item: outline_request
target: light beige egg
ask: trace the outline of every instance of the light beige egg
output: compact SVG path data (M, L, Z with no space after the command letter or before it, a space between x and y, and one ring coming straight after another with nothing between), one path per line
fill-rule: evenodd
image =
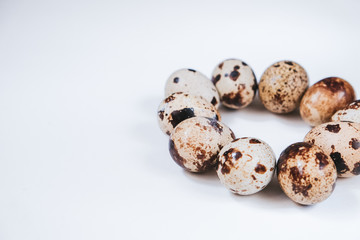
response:
M266 187L270 182L275 171L275 164L276 160L275 155L270 146L261 140L254 138L245 137L235 140L223 147L219 154L219 157L217 169L217 174L222 184L223 184L231 191L240 195L249 195L260 191Z
M210 79L200 72L192 69L180 69L171 74L166 83L165 88L165 98L175 92L181 92L202 97L212 104L217 108L218 108L220 102L219 99L219 95L215 86Z
M220 96L221 103L225 106L229 108L236 109L244 108L250 104L253 100L256 95L257 88L257 84L255 75L252 69L244 62L240 60L236 59L229 59L224 61L217 65L213 72L212 76L212 80L218 91Z
M356 100L343 109L339 110L331 117L331 121L335 122L336 121L344 121L355 122L360 123L360 100Z
M308 132L303 141L314 144L321 148L325 153L331 157L334 162L336 166L339 177L351 177L360 174L360 123L342 122L329 122L317 126Z
M266 69L261 78L259 85L259 95L262 102L265 107L270 111L276 113L288 113L293 111L299 106L301 99L307 88L309 83L307 74L303 67L296 63L292 61L281 61L275 63Z
M342 109L355 100L355 94L354 90L350 84L343 79L336 77L330 77L319 81L310 87L306 92L301 101L300 108L300 113L303 120L312 126L316 126L322 123L329 122L333 114L338 110Z
M213 168L216 164L217 160L217 156L223 146L232 141L235 137L233 131L224 124L214 119L201 117L194 117L183 121L175 128L170 137L169 149L171 157L180 166L190 172L203 172Z
M158 121L160 128L165 134L170 135L174 128L182 121L189 118L199 116L207 117L212 118L217 120L221 120L220 114L214 106L206 100L200 96L196 96L185 93L174 93L169 96L161 102L158 108Z
M309 143L300 142L291 145L282 152L277 163L277 171L278 181L285 194L292 200L297 203L304 205L309 205L321 202L328 198L334 190L337 174L334 162L317 146Z

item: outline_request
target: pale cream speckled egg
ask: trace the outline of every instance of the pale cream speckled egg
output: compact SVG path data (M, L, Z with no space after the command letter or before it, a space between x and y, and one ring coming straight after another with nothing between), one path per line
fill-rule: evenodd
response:
M212 76L212 80L218 91L220 96L221 103L225 106L234 109L238 109L243 108L249 105L253 100L256 94L257 86L256 78L254 73L250 66L249 66L244 62L240 60L236 59L229 59L220 63L214 70Z
M344 121L355 122L360 123L360 100L356 100L343 109L339 110L332 116L331 121L335 122L336 121Z
M336 166L339 177L351 177L360 174L360 123L344 122L329 122L317 126L308 132L303 141L314 144L321 148L325 153L331 157L334 162Z
M240 195L249 195L260 191L266 187L270 182L275 171L275 165L276 159L274 153L269 145L258 139L245 137L235 140L223 147L219 154L219 157L217 169L217 173L220 180L230 191Z
M218 108L220 102L219 99L219 95L215 86L210 79L203 74L198 71L191 69L181 69L174 72L168 79L165 86L165 98L175 92L181 92L188 93L192 95L200 96L202 97L212 104L217 108Z
M207 117L212 118L217 120L221 120L220 115L215 107L206 100L200 96L196 96L185 93L173 93L161 102L158 108L158 120L160 128L165 134L170 135L174 128L182 121L189 118L197 116Z
M337 174L334 162L317 146L304 142L300 142L291 145L282 152L277 163L277 171L278 181L285 194L292 200L297 203L304 205L311 205L323 201L329 197L334 190Z
M331 77L320 80L309 88L306 92L301 101L300 108L300 113L303 120L312 126L316 126L322 123L329 122L333 114L338 110L342 109L355 100L355 93L353 87L346 81L338 77Z
M193 117L182 122L175 128L170 137L169 149L171 157L178 165L191 172L203 172L213 168L216 164L217 156L222 147L232 141L235 137L233 131L224 124L214 119L199 117Z
M288 113L293 111L299 106L301 99L307 88L309 83L307 74L303 67L296 63L292 61L281 61L274 64L267 68L263 74L259 83L259 95L262 102L265 107L270 111L276 113Z

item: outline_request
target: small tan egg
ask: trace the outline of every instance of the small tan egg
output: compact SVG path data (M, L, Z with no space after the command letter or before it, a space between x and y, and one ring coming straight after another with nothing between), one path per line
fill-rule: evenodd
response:
M209 78L200 72L192 69L181 69L174 72L168 79L165 86L165 98L175 92L181 92L202 97L212 104L217 108L218 108L220 102L219 99L219 95L216 88Z
M298 107L302 97L308 86L308 77L306 71L298 64L292 61L281 61L275 63L266 69L261 78L259 85L259 95L262 102L265 107L270 111L276 113L288 113L293 111Z
M219 159L217 169L217 174L221 182L231 191L240 195L249 195L260 191L266 187L270 182L275 171L275 166L276 160L275 155L270 146L261 140L254 138L245 137L245 138L236 139L222 148L219 154Z
M330 77L319 81L310 87L306 92L301 101L300 108L300 113L303 120L312 126L318 125L322 123L329 122L333 114L338 110L342 109L355 100L355 93L353 88L348 82L343 79L336 77Z
M230 142L235 138L234 133L224 124L214 119L201 117L194 117L183 121L175 128L170 137L169 149L171 157L178 165L191 172L204 172L214 167L217 161L217 156L223 146L224 146Z
M158 121L160 128L165 134L169 135L178 124L182 121L189 118L197 116L201 116L206 117L213 118L217 120L221 120L220 115L215 107L210 103L200 96L196 96L185 93L180 92L172 94L161 102L158 108Z
M342 109L338 111L332 116L331 121L335 122L336 121L344 121L355 122L360 123L360 100L356 100L343 109Z
M331 157L334 162L336 166L339 177L351 177L360 174L360 123L342 122L330 122L315 126L312 130L308 132L303 141L314 144L321 148L325 153Z
M286 195L295 202L304 205L311 205L323 201L329 197L334 190L337 174L335 166L333 162L318 146L303 142L298 142L287 147L280 155L277 165L277 173L279 184Z
M256 94L257 86L256 78L254 73L250 66L249 66L244 62L240 60L236 59L229 59L220 63L214 70L212 76L212 80L218 91L220 96L221 102L223 105L229 108L236 109L244 108L250 104L253 100Z

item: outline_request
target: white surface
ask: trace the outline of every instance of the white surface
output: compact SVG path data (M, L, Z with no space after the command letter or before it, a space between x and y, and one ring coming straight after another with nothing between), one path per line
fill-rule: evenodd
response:
M165 81L172 72L182 67L191 67L209 76L217 63L227 58L241 58L252 66L258 79L266 68L275 61L289 59L298 62L307 70L312 84L325 77L335 75L348 80L360 95L359 69L360 43L360 3L355 1L302 1L296 4L285 1L205 1L201 2L183 1L175 3L146 1L21 1L1 0L0 5L0 240L66 239L251 239L285 238L290 239L320 238L325 239L357 239L360 220L360 178L340 179L332 196L323 203L310 207L301 207L291 202L281 191L275 181L261 193L246 197L235 196L222 186L214 174L189 174L180 169L170 158L167 148L167 138L156 125L156 109L163 96ZM253 136L264 140L272 146L277 156L289 144L302 140L309 128L296 114L281 116L268 113L260 104L252 104L249 108L239 111L228 111L221 109L224 122L231 127L238 136Z

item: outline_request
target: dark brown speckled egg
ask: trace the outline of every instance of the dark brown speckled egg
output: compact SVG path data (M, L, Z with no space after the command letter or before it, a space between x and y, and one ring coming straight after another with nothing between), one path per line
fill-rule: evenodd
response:
M277 165L277 173L279 184L286 195L295 202L304 205L311 205L323 201L329 197L334 190L337 174L334 162L317 146L303 142L298 142L287 147L280 155Z
M300 108L300 113L303 120L312 126L316 126L322 123L329 122L333 114L337 111L344 108L349 104L355 100L355 93L353 88L348 82L343 79L336 77L330 77L319 81L310 87L306 92L301 101Z

